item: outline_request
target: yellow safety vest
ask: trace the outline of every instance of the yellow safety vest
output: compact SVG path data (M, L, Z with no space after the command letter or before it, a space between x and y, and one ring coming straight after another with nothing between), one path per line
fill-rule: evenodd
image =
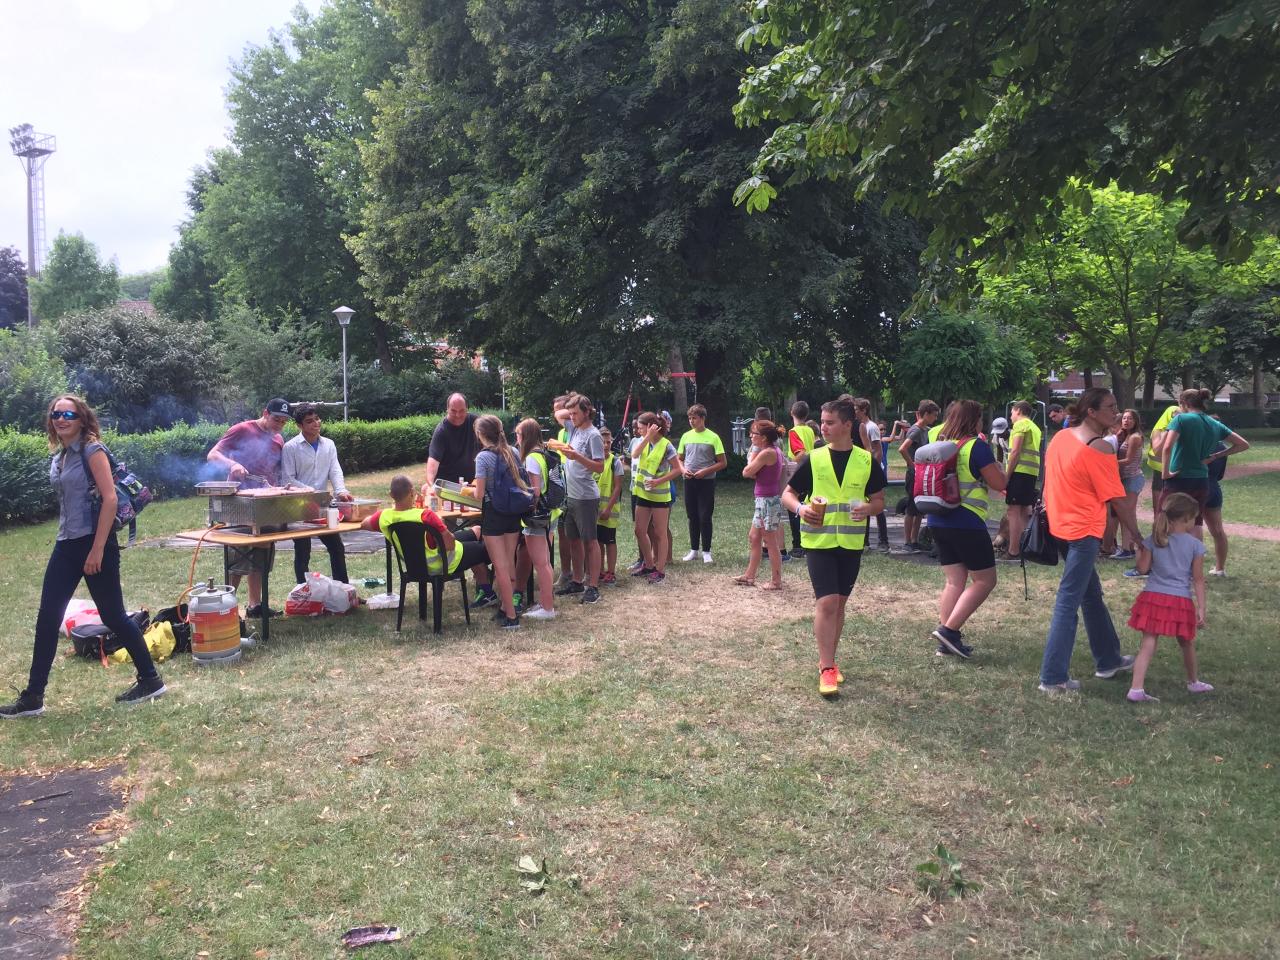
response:
M806 425L797 425L791 428L791 431L801 438L804 448L803 453L798 456L792 454L789 439L786 445L785 453L787 458L791 460L798 460L800 456L804 456L810 454L813 450L815 446L815 435L813 429Z
M657 503L669 503L672 499L670 483L663 484L660 488L649 490L644 487L643 480L656 478L661 475L663 466L667 458L666 454L671 445L664 437L658 444L642 447L638 459L632 486L632 494Z
M1170 405L1162 414L1148 434L1149 441L1146 450L1146 461L1149 468L1154 471L1160 471L1162 467L1161 457L1155 453L1150 441L1157 431L1166 430L1173 417L1178 414L1178 405Z
M865 544L866 520L853 520L850 514L854 501L864 500L872 465L871 454L856 445L852 450L841 483L837 484L829 446L816 449L809 456L813 485L809 500L814 496L826 497L827 504L822 525L815 527L801 520L801 544L806 549L826 549L838 547L853 550L862 550Z
M1030 425L1030 429L1026 432L1014 472L1027 474L1038 478L1041 465L1041 453L1042 431L1028 417L1025 421Z
M379 516L379 527L384 536L391 540L398 554L403 555L399 541L389 528L394 524L400 522L422 522L422 508L416 507L405 510L400 510L395 508L383 509ZM425 545L426 560L429 572L435 575L442 575L446 573L443 557L438 547L433 549L430 545ZM463 550L462 543L455 539L447 573L451 575L456 572L461 562Z
M613 453L607 453L604 459L602 472L596 476L600 500L603 505L607 505L612 495L615 479L612 468L614 457ZM620 515L620 502L614 502L606 519L598 524L610 529L617 529Z
M936 442L945 423L940 422L929 429L927 433L929 443Z
M967 508L985 522L987 517L989 502L989 494L984 481L971 471L969 460L976 437L972 438L961 447L957 456L956 471L962 507Z

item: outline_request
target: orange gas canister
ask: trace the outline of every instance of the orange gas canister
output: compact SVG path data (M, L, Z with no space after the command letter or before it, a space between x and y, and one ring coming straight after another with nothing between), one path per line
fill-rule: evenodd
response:
M239 608L234 589L229 586L216 586L211 579L207 584L200 585L191 591L188 602L188 620L192 628L191 646L193 658L197 663L226 662L238 659L241 647Z

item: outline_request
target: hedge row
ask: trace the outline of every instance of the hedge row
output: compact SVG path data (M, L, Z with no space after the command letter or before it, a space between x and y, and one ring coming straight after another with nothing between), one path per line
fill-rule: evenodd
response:
M146 434L118 434L107 430L103 439L116 458L126 463L159 497L190 496L195 482L216 476L206 461L208 451L227 429L225 425L201 424L194 426L183 425ZM338 447L344 472L355 473L389 468L424 460L429 439L440 418L436 415L421 415L394 420L371 422L328 422L324 431ZM45 436L0 430L0 524L42 520L57 514L57 500L48 481L50 457ZM294 432L290 426L286 438Z

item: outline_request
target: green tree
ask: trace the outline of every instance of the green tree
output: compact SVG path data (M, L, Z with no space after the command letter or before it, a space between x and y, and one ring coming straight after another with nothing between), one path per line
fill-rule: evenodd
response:
M132 300L150 301L154 288L164 280L167 274L167 268L161 267L154 270L125 275L120 278L120 287L122 298Z
M1034 377L1035 367L1031 353L1018 339L981 312L950 312L932 309L924 314L903 334L901 352L895 364L895 399L911 405L928 396L944 407L953 399L973 399L985 405L1003 404L1012 398L1025 396Z
M65 366L53 347L51 332L45 327L28 331L24 328L17 330L0 330L0 427L15 427L21 430L43 430L48 406L52 398L70 389Z
M35 313L41 320L53 320L73 312L105 307L119 299L120 290L118 269L114 262L101 263L96 246L79 233L73 234L60 233L54 242L48 262L39 277L31 279L30 288Z
M222 381L221 355L210 325L189 319L180 324L162 313L150 314L113 306L66 315L58 321L58 339L62 360L91 403L122 432L141 432L179 422L195 423L217 398Z
M28 280L25 265L18 250L12 247L0 248L0 328L9 328L26 325L28 305Z
M1112 186L1083 191L1083 202L1068 205L1056 218L1046 213L1034 225L1034 237L1012 261L986 263L982 272L984 309L1020 331L1037 355L1042 370L1104 367L1111 376L1112 388L1122 405L1132 405L1137 378L1146 378L1145 405L1151 404L1159 364L1184 365L1217 337L1214 329L1188 321L1197 304L1217 296L1245 295L1280 279L1280 249L1273 238L1262 238L1250 258L1238 266L1222 266L1208 250L1192 251L1178 241L1177 229L1186 205L1164 203L1151 194L1133 194Z
M334 0L313 17L300 5L286 30L249 49L233 68L227 96L232 123L230 147L212 153L206 168L197 171L187 198L193 213L170 260L173 279L160 298L178 311L208 311L210 281L215 287L214 300L245 304L271 317L285 312L328 321L315 332L329 352L336 353L340 333L329 312L342 303L357 311L349 333L352 353L374 353L387 369L394 365L394 338L363 297L356 261L344 242L344 234L354 231L363 199L357 140L371 131L373 110L364 93L384 82L403 55L387 17L373 0Z
M851 230L867 212L828 184L809 184L764 218L747 217L728 202L739 169L760 147L756 133L736 129L727 109L745 61L732 42L746 22L737 7L694 0L599 5L547 0L399 3L391 5L410 51L408 68L375 94L378 133L363 155L371 182L362 233L354 239L371 297L389 319L482 351L492 362L517 371L521 395L539 403L570 385L620 402L628 387L665 370L674 343L697 376L698 396L711 410L713 427L723 429L745 365L759 350L791 341L796 317L834 315L879 269L878 249Z
M999 228L991 242L1019 240L1071 176L1100 187L1116 179L1125 189L1186 201L1177 233L1193 247L1208 244L1233 259L1247 255L1250 236L1280 230L1275 158L1280 151L1280 7L1275 0L1136 0L1123 4L1091 0L1065 4L1001 0L870 0L852 8L819 0L762 0L751 5L755 22L740 37L743 49L776 48L772 61L746 73L736 111L742 123L767 125L771 131L738 195L751 209L765 208L777 190L772 177L840 176L862 196L886 195L890 203L935 224L931 251L944 257Z
M341 368L339 363L318 353L316 346L319 335L315 324L299 317L286 315L273 323L251 308L240 306L227 310L219 319L220 339L225 351L228 383L233 384L233 404L237 398L249 398L249 405L237 412L258 414L264 399L281 395L291 401L312 401L333 402L341 399Z

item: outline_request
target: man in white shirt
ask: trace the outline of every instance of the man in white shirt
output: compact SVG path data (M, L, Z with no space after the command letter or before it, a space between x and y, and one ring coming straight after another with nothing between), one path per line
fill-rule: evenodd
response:
M292 415L301 432L284 444L281 462L281 481L283 485L301 486L316 490L331 489L335 499L347 501L353 499L346 486L333 441L321 435L322 419L318 409L311 404L298 404L292 407ZM344 548L340 533L318 537L329 553L334 581L348 582ZM295 578L298 583L305 582L311 555L311 539L294 540L295 547L294 558Z

